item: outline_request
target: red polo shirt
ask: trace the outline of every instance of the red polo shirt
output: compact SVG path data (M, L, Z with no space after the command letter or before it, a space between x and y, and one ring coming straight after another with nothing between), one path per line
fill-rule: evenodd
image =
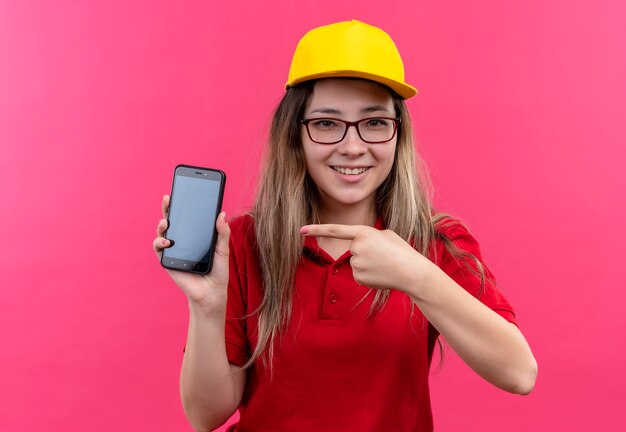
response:
M438 333L427 321L417 307L411 308L411 299L400 291L392 290L387 306L371 319L367 317L374 293L359 303L369 289L354 282L349 261L351 255L348 251L336 261L318 246L314 237L306 237L302 260L297 269L291 322L275 347L273 378L260 362L248 370L246 389L240 407L240 421L228 431L363 431L433 431L428 381L431 358ZM257 317L241 318L259 308L262 298L262 279L255 246L254 224L250 215L231 220L230 271L226 326L226 345L229 361L237 365L245 364L256 345ZM435 257L429 257L461 286L476 296L481 282L444 250L443 244L437 243ZM489 286L480 296L480 300L510 322L515 322L513 310L501 292ZM460 249L470 252L481 259L479 247L472 235L460 225L444 228L446 234Z

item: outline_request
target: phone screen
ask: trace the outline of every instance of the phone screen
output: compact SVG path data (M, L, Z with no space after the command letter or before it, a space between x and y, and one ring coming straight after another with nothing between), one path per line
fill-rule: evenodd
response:
M207 273L210 269L216 233L215 226L216 219L221 207L225 175L220 171L188 166L178 166L175 171L169 210L169 227L166 232L166 238L174 241L174 245L164 250L162 262L166 267L195 272Z

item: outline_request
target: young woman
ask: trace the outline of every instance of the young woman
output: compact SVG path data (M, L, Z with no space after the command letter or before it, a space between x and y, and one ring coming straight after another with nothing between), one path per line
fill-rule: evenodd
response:
M476 240L460 221L434 210L425 191L427 179L415 153L410 120L404 100L417 92L405 82L402 62L393 42L382 30L354 20L317 28L306 34L296 48L285 95L276 110L271 127L268 151L256 202L250 214L226 222L223 212L216 221L219 235L212 273L204 276L167 270L189 299L190 321L180 383L184 409L195 430L210 430L221 425L239 408L241 421L231 431L431 431L433 427L427 376L436 340L440 334L472 369L496 386L513 393L526 394L532 390L538 368L529 346L515 324L514 312L483 263ZM170 243L164 236L169 198L165 195L154 248L158 256Z

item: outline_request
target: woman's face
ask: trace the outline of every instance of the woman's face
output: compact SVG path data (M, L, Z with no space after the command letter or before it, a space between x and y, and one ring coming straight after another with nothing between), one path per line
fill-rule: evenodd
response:
M348 127L344 139L335 144L320 144L311 140L304 125L301 125L301 134L307 169L320 193L322 207L337 208L361 205L373 208L376 191L390 173L393 164L397 140L397 134L388 142L376 144L365 143L360 137L355 127ZM396 117L393 101L391 94L381 86L366 80L342 79L322 79L315 83L312 94L305 107L304 119L333 118L348 121L354 121L374 117ZM320 128L331 127L333 122L320 124ZM310 123L310 128L315 127Z

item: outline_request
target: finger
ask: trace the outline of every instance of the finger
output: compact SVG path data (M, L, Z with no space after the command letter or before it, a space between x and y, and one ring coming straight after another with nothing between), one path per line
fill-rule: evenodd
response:
M340 239L352 240L364 230L369 227L357 225L324 224L315 224L311 225L306 225L300 229L300 233L305 236L330 237Z
M164 249L169 247L173 244L172 243L171 241L162 237L158 237L154 239L153 244L153 248L156 254L160 256L160 254L163 250Z
M216 253L221 256L227 257L229 253L229 245L230 229L228 224L226 221L226 216L225 212L221 212L218 216L216 223L218 233L218 237L216 247Z
M164 234L168 227L168 221L165 219L161 219L158 224L157 227L157 236L162 237L164 237Z
M170 197L169 195L165 195L163 196L162 205L162 211L163 219L167 219L168 215L170 201Z

